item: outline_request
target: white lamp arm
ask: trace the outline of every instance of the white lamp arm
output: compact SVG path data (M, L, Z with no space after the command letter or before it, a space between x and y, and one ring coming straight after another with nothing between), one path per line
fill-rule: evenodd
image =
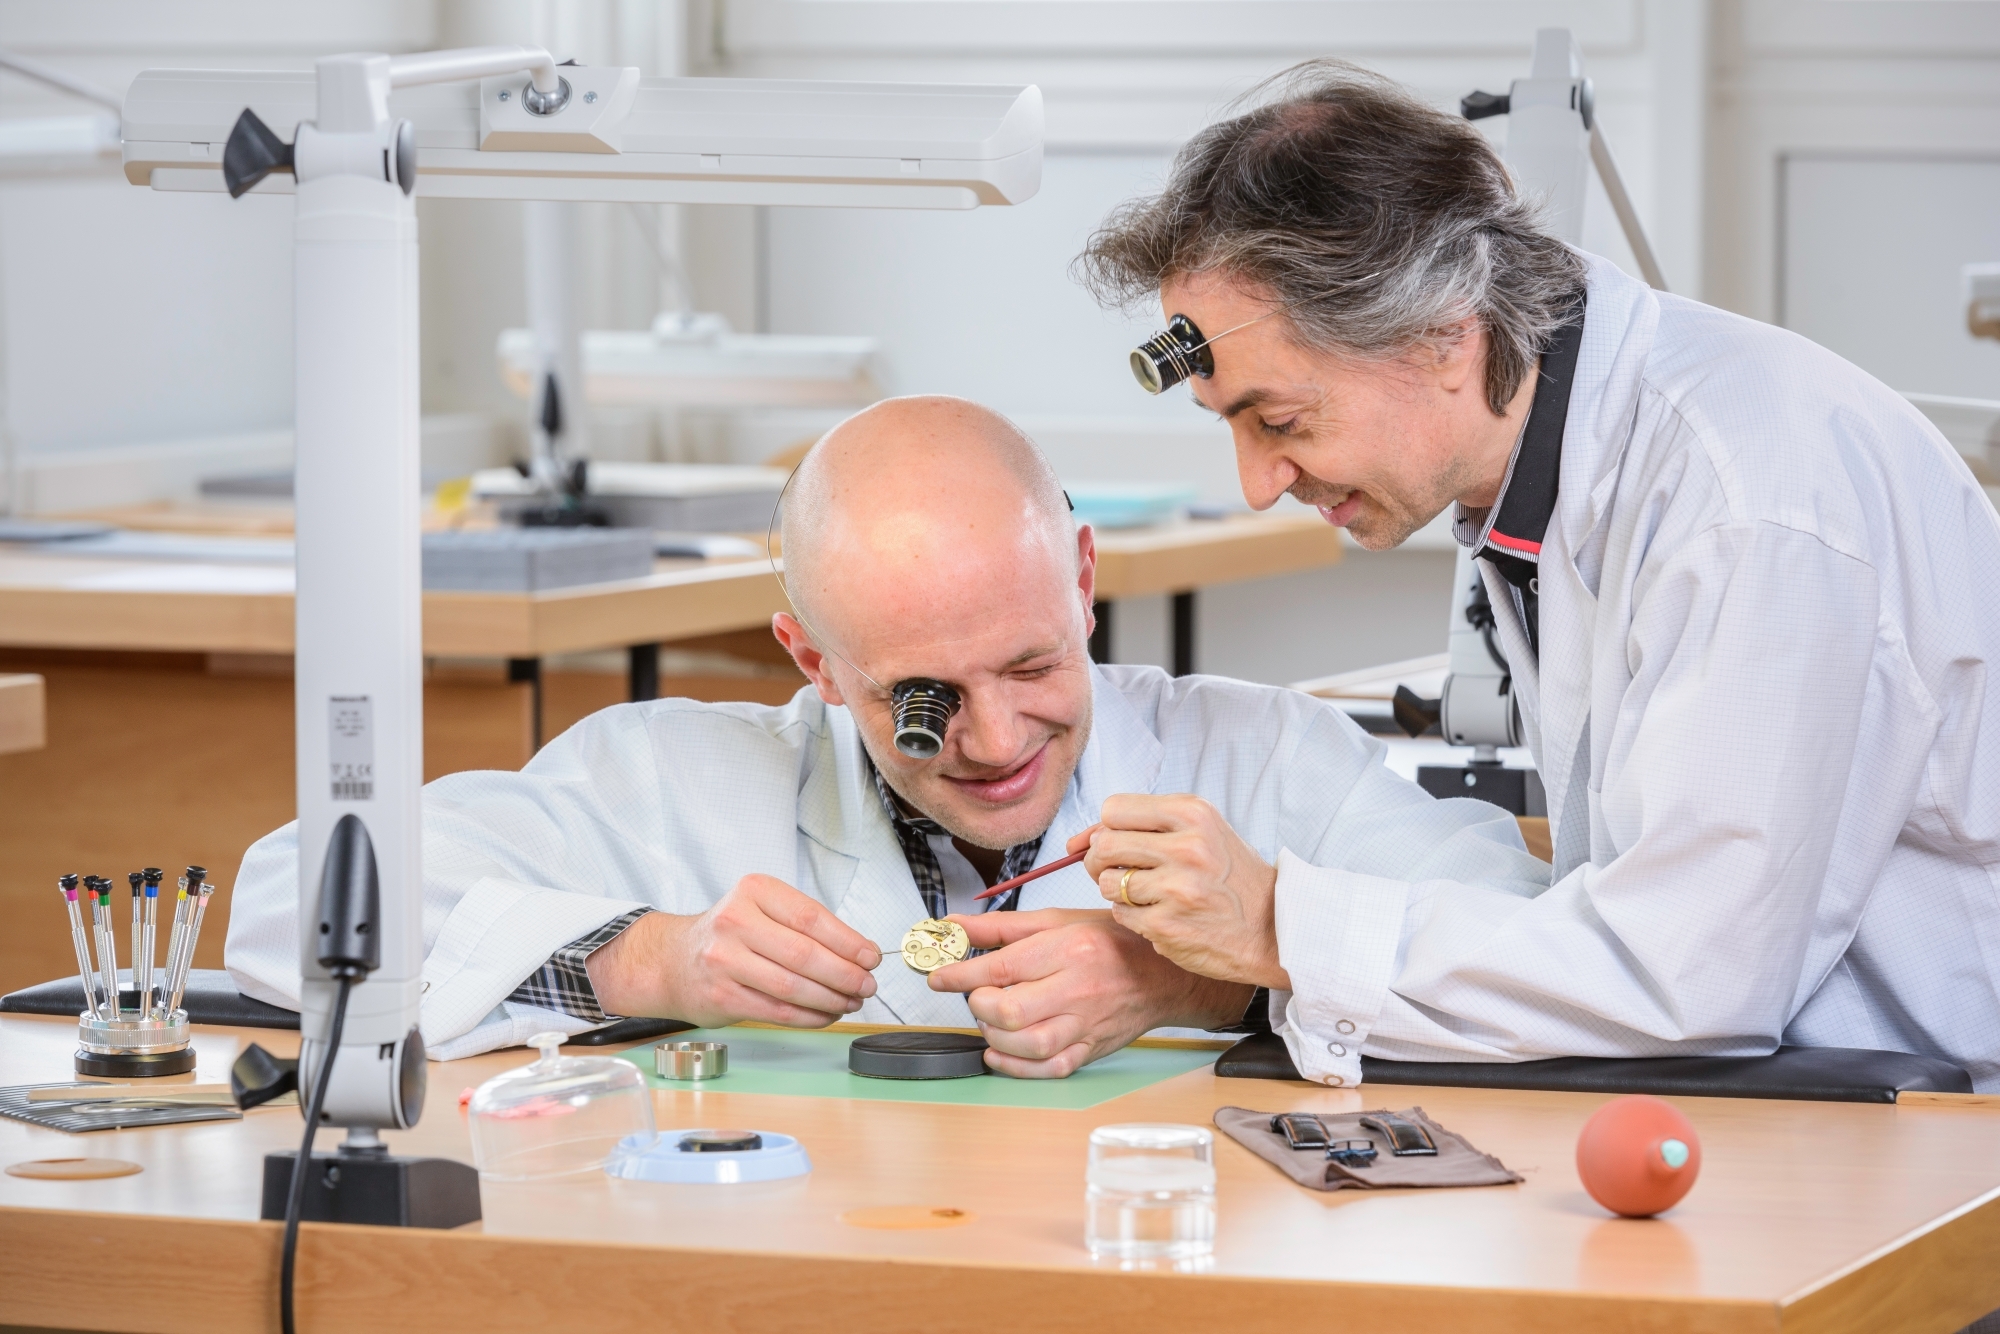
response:
M489 46L391 56L389 63L390 86L396 88L502 75L521 70L529 71L534 88L540 93L556 93L560 87L560 76L552 56L545 49L523 46Z
M1590 127L1589 149L1592 161L1634 256L1648 285L1661 292L1668 291L1664 274L1652 249L1641 220L1627 192L1609 145L1599 126L1593 121Z

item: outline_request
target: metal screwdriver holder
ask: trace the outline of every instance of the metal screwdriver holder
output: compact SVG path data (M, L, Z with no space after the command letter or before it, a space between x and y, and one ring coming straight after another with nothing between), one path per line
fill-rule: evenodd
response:
M175 1010L162 1019L156 1009L142 1013L135 1004L132 1008L121 1007L115 1020L87 1011L79 1015L79 1048L75 1056L75 1071L81 1075L118 1078L144 1077L186 1073L196 1065L186 1010Z

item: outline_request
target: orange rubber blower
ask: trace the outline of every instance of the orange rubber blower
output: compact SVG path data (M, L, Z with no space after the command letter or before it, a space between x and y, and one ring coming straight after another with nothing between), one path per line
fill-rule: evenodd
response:
M1626 1217L1649 1217L1671 1208L1683 1198L1695 1182L1701 1166L1701 1147L1692 1125L1678 1109L1658 1098L1634 1094L1613 1099L1591 1116L1579 1136L1576 1153L1577 1172L1590 1196L1606 1209Z

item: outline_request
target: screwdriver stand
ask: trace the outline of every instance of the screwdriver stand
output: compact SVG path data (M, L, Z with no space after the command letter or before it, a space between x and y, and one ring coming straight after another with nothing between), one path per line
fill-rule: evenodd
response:
M148 1077L186 1073L194 1069L196 1063L186 1011L178 1009L165 1019L145 1016L136 1008L120 1010L120 1018L111 1021L87 1011L79 1016L79 1045L74 1064L78 1075L117 1078Z

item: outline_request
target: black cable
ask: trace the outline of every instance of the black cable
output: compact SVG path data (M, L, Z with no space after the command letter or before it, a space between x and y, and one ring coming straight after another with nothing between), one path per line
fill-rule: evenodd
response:
M1477 580L1474 585L1464 613L1468 622L1481 633L1482 639L1490 657L1503 673L1510 671L1510 667L1496 640L1497 619L1482 579Z
M305 1187L318 1123L330 1080L330 1073L340 1045L353 975L339 976L339 986L329 1037L305 1114L306 1123L302 1145L292 1173L286 1211L281 1266L281 1321L283 1334L296 1334L294 1311L294 1280L297 1242Z

